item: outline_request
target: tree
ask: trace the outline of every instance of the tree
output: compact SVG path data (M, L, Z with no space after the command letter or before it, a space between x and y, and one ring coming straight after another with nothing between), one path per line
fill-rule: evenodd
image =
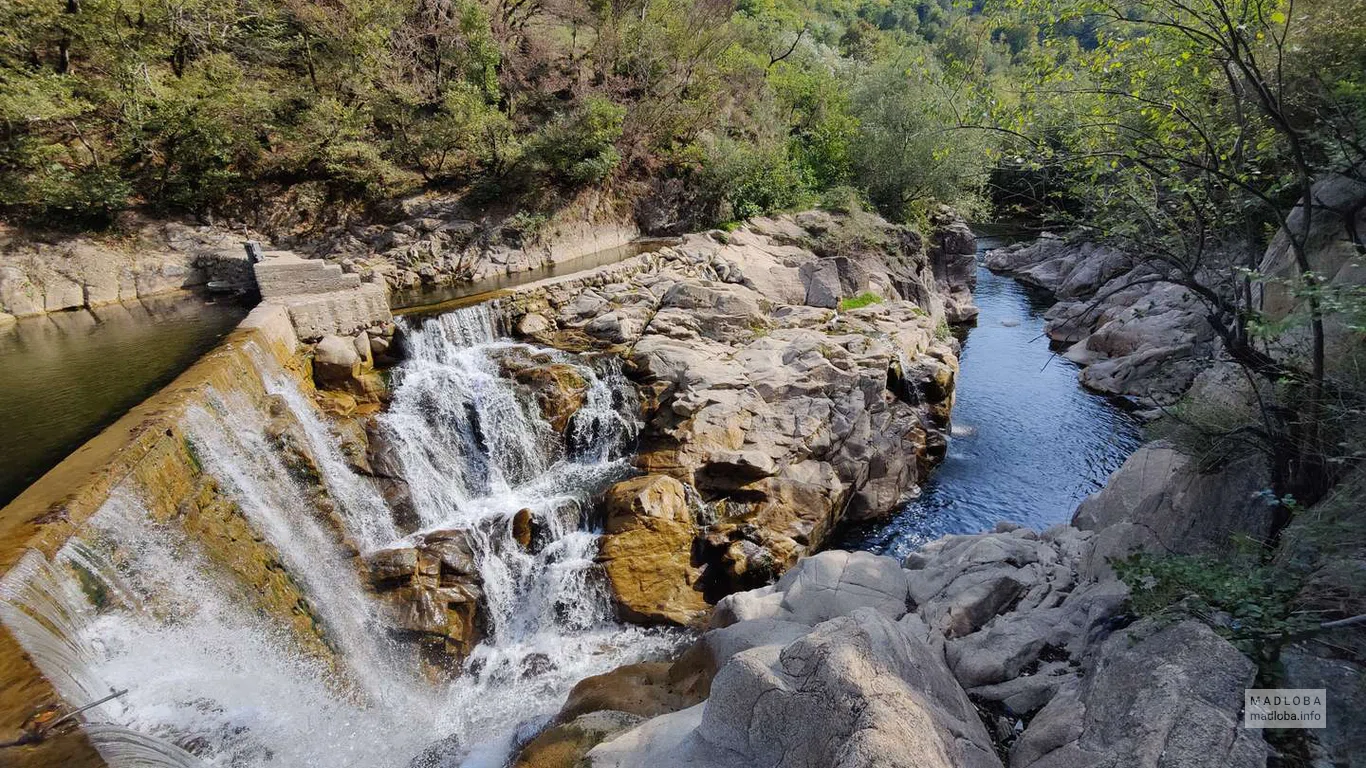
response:
M1120 6L1107 0L1081 0L1058 11L1057 4L1032 2L1016 5L1047 25L1081 18L1101 28L1097 48L1079 56L1077 68L1040 69L1021 103L1022 119L991 128L1019 138L1036 165L1065 164L1073 172L1075 197L1088 202L1078 222L1093 236L1112 241L1145 260L1150 280L1177 283L1204 302L1206 317L1229 356L1279 395L1263 404L1260 425L1240 427L1269 455L1276 495L1303 505L1321 497L1333 480L1331 425L1325 409L1335 382L1330 380L1326 357L1324 276L1315 272L1309 241L1322 210L1314 192L1324 181L1341 176L1360 178L1366 158L1361 139L1361 91L1333 86L1344 61L1360 61L1359 41L1337 41L1338 52L1313 35L1311 19L1287 0L1140 0ZM1271 233L1280 231L1293 255L1295 289L1304 307L1305 342L1292 354L1277 353L1264 333L1255 290L1258 265ZM1055 112L1046 122L1064 125L1062 146L1042 141L1032 125L1046 111ZM1276 530L1287 524L1293 504L1282 504Z

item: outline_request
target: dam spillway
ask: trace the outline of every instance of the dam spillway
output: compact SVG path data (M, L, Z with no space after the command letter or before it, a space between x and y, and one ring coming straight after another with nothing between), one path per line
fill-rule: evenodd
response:
M284 325L235 337L143 408L133 451L121 446L122 471L99 470L98 489L68 504L76 513L47 549L29 548L0 583L5 625L63 698L74 707L121 689L129 692L84 714L88 738L109 765L331 766L501 764L520 725L548 717L578 679L674 646L677 633L619 626L594 571L596 528L587 499L626 473L637 420L635 396L613 361L589 359L500 339L487 305L412 322L409 359L394 373L393 402L375 428L391 446L411 487L412 513L399 518L341 447L347 442L317 410ZM478 573L471 577L487 607L480 621L483 641L447 675L416 662L411 633L395 623L367 576L368 558L453 530L464 532ZM528 391L507 374L509 360L530 358L584 382L583 404L565 424L552 425ZM537 545L529 548L513 539L513 519L528 510L537 522Z

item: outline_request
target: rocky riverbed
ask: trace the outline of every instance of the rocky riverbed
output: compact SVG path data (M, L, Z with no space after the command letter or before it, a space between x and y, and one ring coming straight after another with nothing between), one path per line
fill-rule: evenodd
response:
M1136 552L1218 554L1237 536L1267 536L1274 512L1263 459L1253 454L1210 465L1174 441L1145 445L1064 524L1032 531L1005 519L989 532L941 537L899 559L827 549L842 526L881 521L912 497L948 448L960 350L950 325L973 318L974 237L958 216L940 209L925 235L862 213L805 212L699 234L609 266L529 284L492 301L433 317L393 321L382 301L387 274L370 266L362 283L328 266L336 290L275 297L161 407L127 416L121 431L160 463L106 440L115 472L78 461L68 475L93 477L74 492L47 481L16 508L47 549L31 551L2 583L5 623L69 701L137 679L115 739L181 758L273 765L741 766L1266 766L1274 750L1241 724L1242 691L1267 674L1223 637L1226 622L1140 615L1113 563ZM1047 241L993 253L991 263L1055 293L1048 333L1105 358L1078 357L1087 386L1160 406L1181 397L1245 405L1252 397L1209 352L1181 299L1136 295L1142 269L1104 248ZM1308 643L1286 649L1286 682L1326 688L1346 702L1360 669ZM1354 600L1357 559L1319 558L1315 589ZM1340 714L1314 749L1328 764L1354 749L1352 720ZM1283 555L1297 558L1324 544L1292 526ZM31 619L56 603L81 620L56 628ZM47 529L55 498L67 512L61 537ZM85 648L80 666L50 649ZM315 710L337 728L304 727ZM306 268L288 259L275 266L295 277ZM1322 505L1304 519L1345 514ZM167 612L137 610L133 595Z

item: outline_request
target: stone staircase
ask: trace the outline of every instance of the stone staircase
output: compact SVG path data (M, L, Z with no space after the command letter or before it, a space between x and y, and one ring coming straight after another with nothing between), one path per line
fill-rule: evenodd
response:
M269 299L279 297L329 293L357 288L361 285L359 275L344 273L341 267L319 259L305 259L290 251L265 252L265 258L252 265L262 299Z

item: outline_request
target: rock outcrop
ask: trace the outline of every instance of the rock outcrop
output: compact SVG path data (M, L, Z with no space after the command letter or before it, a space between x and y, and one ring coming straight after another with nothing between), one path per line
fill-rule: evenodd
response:
M710 610L699 586L701 571L692 564L693 542L699 532L682 483L666 475L647 475L617 483L607 493L605 535L602 541L599 558L603 565L607 581L622 618L639 623L669 623L685 625L695 623Z
M959 316L967 314L964 256L973 246L970 229L948 214L932 255L916 233L872 217L815 212L774 219L757 219L733 232L686 236L682 243L640 258L642 267L521 292L500 304L511 325L541 343L568 349L600 349L619 355L645 395L646 425L637 462L642 472L672 477L697 493L705 507L688 569L701 568L701 587L712 597L769 582L804 554L817 550L842 519L873 519L896 507L943 454L957 366L956 343L946 332L945 295L957 293ZM680 541L662 548L681 553Z
M250 267L242 243L243 233L173 221L156 222L133 218L124 223L119 238L53 236L49 239L35 233L0 232L0 323L13 318L140 299L202 286L212 281L224 287L245 290L252 286Z
M1237 535L1264 542L1270 534L1275 507L1266 492L1271 482L1264 458L1259 454L1249 454L1217 468L1201 467L1198 461L1164 440L1143 445L1113 474L1103 489L1081 502L1071 523L1081 529L1099 532L1098 550L1106 557L1122 557L1135 550L1188 554L1229 552ZM1104 568L1103 557L1096 559L1095 567Z
M1100 392L1130 397L1145 405L1168 405L1176 401L1214 357L1219 343L1204 317L1204 306L1184 287L1157 281L1150 266L1112 247L1083 241L1073 242L1048 234L1037 240L990 251L986 256L986 266L1050 293L1058 300L1047 312L1045 331L1052 341L1065 347L1064 356L1083 367L1079 375L1082 385Z
M484 621L480 608L483 592L470 532L462 529L427 531L410 542L368 553L365 558L371 584L389 609L391 625L398 638L414 645L419 653L419 659L435 678L450 675L484 636Z
M944 537L910 556L904 569L893 560L864 553L827 552L802 560L774 585L729 596L716 605L711 628L676 662L638 665L584 681L546 733L559 745L573 734L572 759L526 765L651 766L981 766L1206 766L1213 768L1265 766L1267 749L1257 733L1241 728L1242 689L1252 684L1256 669L1232 646L1199 622L1131 624L1123 612L1128 590L1108 573L1093 578L1085 572L1097 535L1061 525L1041 534L1003 524L995 533ZM615 726L582 739L581 717L612 715Z
M349 273L386 283L394 291L473 280L526 271L600 251L626 246L641 235L635 225L614 215L571 211L548 220L543 217L482 213L451 197L424 195L390 204L386 221L353 222L320 237L312 229L300 238L280 238L315 258L325 258Z

